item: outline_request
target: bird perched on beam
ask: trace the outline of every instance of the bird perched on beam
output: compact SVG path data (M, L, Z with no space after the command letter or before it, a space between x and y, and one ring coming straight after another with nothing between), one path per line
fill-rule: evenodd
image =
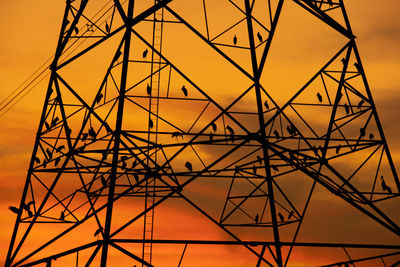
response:
M107 21L106 20L105 28L108 35L110 32L110 27Z
M151 90L152 92L151 87L148 83L146 89L148 95L151 95Z
M322 103L322 99L323 101L322 96L318 91L317 96L319 103Z
M257 169L255 165L254 164L252 168L253 170L253 174L256 175L257 175Z
M359 110L360 108L361 110L363 103L364 105L364 100L361 100L358 104L357 106Z
M216 126L215 122L211 122L213 123L211 125L214 132L217 130L217 124Z
M295 211L291 210L288 216L288 220L289 220L293 217L294 213L294 212Z
M227 124L226 128L229 132L230 134L230 138L233 143L234 140L234 132L233 128L232 128L228 125Z
M268 111L269 109L269 105L267 100L265 100L264 105L265 106Z
M184 84L181 89L183 93L185 96L186 98L188 96L188 92Z
M148 49L145 49L143 52L142 56L144 57L142 58L146 58L148 53Z
M101 92L96 96L95 103L98 104L99 104L102 98L103 98L103 94Z
M285 220L283 215L280 213L278 213L278 216L282 223L283 221L284 223L284 219Z
M390 195L392 192L391 188L387 185L382 175L381 177L381 182L382 190L385 191L387 191Z
M188 160L185 164L185 166L188 170L192 172L193 170L192 165Z
M13 212L14 213L19 214L20 212L20 211L17 207L11 206L9 206L9 210Z
M273 134L274 134L276 138L280 138L279 134L277 130L274 130Z
M346 104L344 104L344 106L346 114L349 114L350 110L349 111L349 106Z
M263 40L262 36L259 31L257 34L257 37L261 43Z

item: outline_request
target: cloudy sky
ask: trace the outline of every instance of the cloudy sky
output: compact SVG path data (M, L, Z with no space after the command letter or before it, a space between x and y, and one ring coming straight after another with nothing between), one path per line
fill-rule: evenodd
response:
M400 76L398 72L400 68L400 3L396 0L375 1L371 0L347 0L345 2L353 31L357 37L357 43L374 98L395 163L400 161L400 128L398 122L398 114L400 114ZM22 0L1 0L0 8L0 102L4 99L48 59L54 53L64 9L65 1L43 0L34 1ZM3 262L14 221L14 215L8 210L8 206L16 206L23 186L43 102L46 85L46 78L44 82L34 89L8 112L0 118L0 227L0 263ZM271 61L275 61L277 67L284 66L293 78L293 86L300 86L313 74L306 71L322 64L333 54L334 50L326 51L323 46L335 44L337 35L323 32L328 28L318 25L317 21L306 25L312 25L303 32L302 23L306 13L287 0L285 4L277 34L278 45L272 47L276 52L272 52ZM329 227L336 227L344 234L348 229L345 223L337 224L321 219L319 223L324 223ZM209 225L205 224L195 230L201 237L211 230ZM189 214L190 210L180 207L184 211L182 217L193 224L195 220ZM319 260L299 255L298 263L317 262ZM320 205L316 202L315 207L316 218L325 216ZM342 223L350 217L351 209L341 211ZM311 227L304 231L309 234L305 239L314 240ZM165 207L165 214L176 211L174 205ZM222 97L229 99L228 90L222 92ZM217 255L217 251L207 251L208 255ZM193 77L199 77L205 73L200 72ZM273 80L270 85L275 86L277 82ZM316 193L322 194L327 193L322 190ZM366 231L372 228L364 225ZM168 250L163 249L164 254L168 254ZM241 255L242 251L236 251L237 255ZM203 191L199 185L198 193ZM355 219L362 221L362 216ZM313 39L316 35L320 39ZM376 240L383 239L376 236ZM191 7L186 5L186 10ZM189 232L194 230L184 229Z

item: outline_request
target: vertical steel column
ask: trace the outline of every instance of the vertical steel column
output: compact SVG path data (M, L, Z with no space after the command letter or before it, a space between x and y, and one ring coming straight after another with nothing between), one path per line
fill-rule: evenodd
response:
M124 52L119 95L118 104L117 118L116 123L114 134L114 140L113 155L108 196L107 205L106 218L103 237L103 244L101 258L101 267L106 267L107 263L107 259L108 249L110 241L110 233L112 218L114 197L115 189L115 185L117 173L117 165L119 157L119 150L121 135L122 124L124 108L124 104L126 87L128 70L130 49L131 37L131 27L132 23L133 15L134 4L135 0L129 0L127 16L125 23L126 28L124 38Z
M255 88L256 97L257 103L258 117L260 128L261 142L264 159L267 184L271 218L272 219L274 240L275 242L276 262L278 266L283 266L281 247L275 204L273 184L269 159L268 148L267 136L264 125L263 104L261 95L260 80L261 75L258 70L257 58L256 54L252 21L252 14L251 6L249 0L245 0L245 6L249 39L253 73L253 80ZM270 36L269 40L272 40L272 36Z
M63 20L59 36L56 50L54 58L52 63L50 66L51 74L46 95L38 129L37 131L36 138L29 166L28 172L23 191L19 207L20 212L17 216L8 250L6 259L5 266L11 266L12 260L12 254L19 226L19 222L21 218L23 207L31 179L35 156L38 150L40 136L45 120L48 102L52 93L52 85L54 80L56 76L55 74L56 70L55 66L57 65L58 61L62 54L63 48L63 34L65 31L67 24L66 22L67 20L71 4L71 0L66 1L66 5L64 13Z

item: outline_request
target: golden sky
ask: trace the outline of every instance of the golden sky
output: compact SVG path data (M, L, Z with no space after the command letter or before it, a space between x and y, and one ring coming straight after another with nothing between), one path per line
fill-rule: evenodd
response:
M369 0L347 0L345 3L358 46L376 105L396 164L400 159L400 129L398 122L400 111L400 76L398 72L400 68L400 2L396 0L379 1ZM0 102L16 88L35 70L54 53L64 9L65 1L45 0L32 1L24 0L1 0L0 8ZM14 215L8 210L8 206L17 206L23 186L43 102L47 79L42 83L0 119L0 264L3 263L14 222ZM280 80L289 75L293 78L287 84L297 88L303 84L336 52L325 47L335 47L340 41L339 37L290 1L286 0L276 35L276 44L272 44L272 49L269 70L274 68L285 69L285 73L271 71L274 78L268 81L271 88L278 88ZM208 73L206 67L201 65L201 49L187 58L178 57L180 53L190 53L191 40L185 39L184 51L169 46L171 56L182 65L187 66L186 73L192 73L195 80L208 77L199 84L212 88L213 84L221 83L216 73ZM342 234L351 229L344 223L332 222L337 219L323 213L322 203L315 203L314 207L317 221L304 231L309 234L304 239L315 240L319 236L314 236L312 227L325 224L326 227L337 227ZM209 224L203 222L195 229L188 228L183 230L195 238L218 235ZM238 79L238 84L227 85L215 94L216 98L229 102L230 98L230 88L246 82ZM300 266L309 266L323 259L327 254L321 251L321 256L312 259L306 254L297 258ZM188 0L182 7L188 18L192 17L196 21L196 10ZM197 223L189 209L180 206L182 220L187 220L192 224ZM164 208L159 220L169 221L168 214L176 211L178 207L171 205ZM210 256L225 255L223 249L220 248L204 252ZM194 259L203 266L215 266L194 253ZM344 209L339 212L343 222L351 215L351 209ZM203 193L208 190L198 185L194 195ZM89 77L84 81L77 79L77 82L88 83L97 77ZM164 253L161 259L168 259L168 249L163 248ZM282 92L282 99L289 97L291 91ZM316 193L323 199L326 192L321 190ZM370 226L362 224L361 228L367 231L371 230ZM171 36L176 36L176 29L170 28ZM385 235L381 237L372 235L377 240L385 240ZM216 16L215 25L224 18ZM239 249L234 254L241 256L243 252ZM238 260L237 266L248 266ZM229 75L233 73L228 70L223 75ZM362 217L356 217L357 221L362 222ZM321 229L314 229L317 235ZM193 62L200 62L197 67ZM174 223L166 224L169 228ZM175 218L171 222L180 221ZM174 226L179 230L179 224ZM360 229L359 237L363 234Z

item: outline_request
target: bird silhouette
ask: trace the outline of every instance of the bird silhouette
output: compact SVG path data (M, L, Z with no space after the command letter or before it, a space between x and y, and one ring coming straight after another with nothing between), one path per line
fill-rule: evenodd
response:
M291 210L288 216L288 220L289 220L293 217L294 213L294 212L295 211Z
M97 229L94 234L95 238L97 236L102 232L103 228L101 227Z
M108 159L107 158L107 154L108 156L107 151L103 151L101 152L102 154L102 160Z
M97 96L95 100L95 103L98 104L99 104L102 98L103 98L103 94L100 92Z
M354 65L357 70L357 71L361 73L361 65L359 63L355 62Z
M171 134L173 135L170 136L175 137L179 137L179 136L183 138L183 134L180 132L177 131Z
M217 124L216 126L215 122L211 122L213 123L211 125L214 132L217 130Z
M336 153L337 155L340 151L341 147L340 143L336 148Z
M30 203L34 202L32 201L27 204L24 203L23 205L23 209L27 212L29 217L32 217L33 215L33 214L30 207Z
M149 127L151 130L154 126L153 122L150 118L149 120Z
M359 110L360 108L361 110L363 103L364 105L364 100L361 100L358 104L357 106Z
M328 0L329 5L332 6L333 6L333 1L332 0Z
M276 130L275 129L273 133L277 139L278 138L280 137L278 131Z
M257 36L260 42L264 41L263 40L262 36L259 31L257 34Z
M35 157L34 160L37 164L40 164L40 159L37 157Z
M257 156L257 160L259 163L260 165L262 163L262 159L258 154Z
M192 165L188 160L185 164L185 166L188 170L192 172L193 170Z
M126 169L127 164L124 160L122 163L122 166L120 166L124 169Z
M56 167L58 165L61 159L60 157L59 157L55 159L54 164Z
M107 183L106 179L102 176L101 175L100 179L103 186L106 186L107 184Z
M11 206L9 206L9 210L13 212L14 213L19 214L20 212L20 211L17 207Z
M188 96L188 92L184 84L181 89L183 93L185 96L186 98Z
M64 221L65 217L65 215L63 211L61 211L59 219L63 221Z
M372 140L374 139L374 134L372 133L369 134L369 139Z
M63 145L61 145L55 149L59 152L61 152L61 150L65 149L65 146Z
M345 58L342 58L341 61L344 66L346 63L346 62Z
M286 129L290 136L293 136L294 134L293 129L292 131L292 127L288 126L287 125Z
M45 122L45 126L47 130L50 130L50 126L48 122Z
M74 30L77 35L79 33L79 29L76 27L74 27Z
M59 120L59 119L60 118L56 117L52 120L51 125L51 127L54 127L57 123Z
M49 149L48 147L46 150L46 152L47 154L50 159L52 159L52 153Z
M360 138L361 138L365 136L365 128L360 128Z
M387 191L390 195L392 192L391 188L387 185L382 175L381 178L381 186L383 191Z
M135 179L135 180L138 184L139 181L139 178L137 173L134 173L133 175Z
M296 127L292 124L289 125L289 126L292 132L292 135L295 136L298 134L298 131Z
M228 125L227 124L226 128L229 132L231 141L233 142L234 140L234 130Z
M258 223L259 221L259 214L257 213L254 220L255 220L255 223Z
M285 220L283 215L280 213L278 213L278 216L282 223L283 221L284 223L284 219Z
M110 27L107 21L106 20L105 28L108 35L110 32Z
M152 92L151 87L148 83L146 89L148 95L151 95L151 90Z
M88 135L88 133L84 133L82 136L82 141L85 141L87 139Z
M235 35L233 39L233 44L236 45L237 45L237 36Z
M265 100L264 105L268 111L269 108L269 105L267 100Z
M255 165L254 164L252 168L253 170L253 174L256 175L257 173L257 169Z
M142 54L143 58L146 58L148 53L148 49L145 49Z
M132 168L131 166L132 169L136 167L137 163L137 160L134 160L132 164Z
M271 165L271 167L274 171L278 172L279 170L277 166L273 165Z
M88 131L88 135L94 140L95 140L97 135L94 129L92 128L94 127L90 127Z
M240 172L240 168L236 165L235 164L234 174L238 174Z
M321 104L322 103L322 99L323 101L322 96L318 91L317 96L318 100Z
M349 114L350 110L349 111L349 106L346 104L344 104L344 106L346 114Z
M233 128L232 128L228 125L227 124L226 129L229 131L230 135L234 135L234 131Z

